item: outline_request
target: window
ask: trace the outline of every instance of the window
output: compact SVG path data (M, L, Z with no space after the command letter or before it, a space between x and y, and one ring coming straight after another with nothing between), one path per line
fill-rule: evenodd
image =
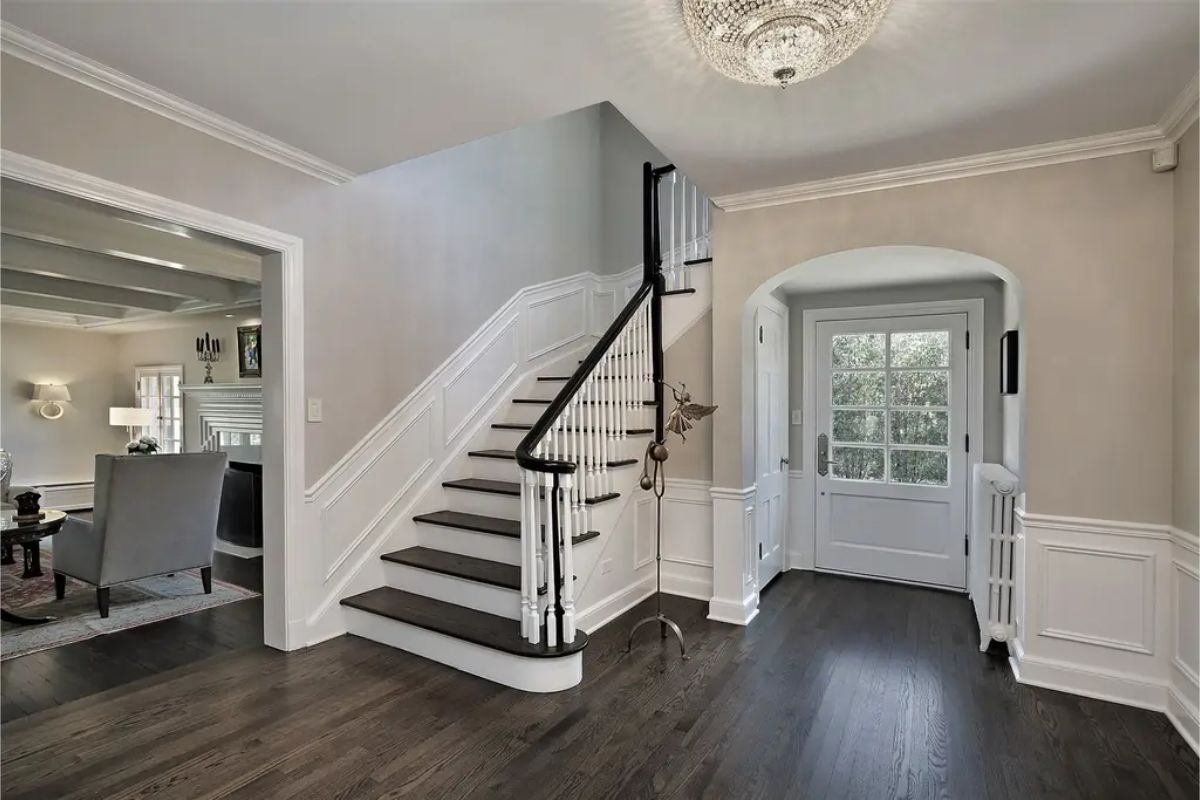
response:
M831 476L840 479L942 486L948 485L949 451L950 334L948 330L841 334L831 337L831 409L832 419Z
M154 418L150 425L140 431L140 435L150 435L158 440L161 453L183 453L183 398L182 391L183 369L181 365L168 365L135 368L135 389L138 406L152 409Z

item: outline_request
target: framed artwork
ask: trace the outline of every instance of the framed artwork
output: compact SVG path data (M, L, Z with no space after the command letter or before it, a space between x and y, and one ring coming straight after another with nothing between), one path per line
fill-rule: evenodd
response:
M1018 350L1019 334L1017 330L1009 330L1002 334L1000 352L1001 359L1000 370L1000 377L1001 395L1014 395L1018 393Z
M252 377L261 377L261 324L251 326L238 326L237 331L239 377L243 378Z

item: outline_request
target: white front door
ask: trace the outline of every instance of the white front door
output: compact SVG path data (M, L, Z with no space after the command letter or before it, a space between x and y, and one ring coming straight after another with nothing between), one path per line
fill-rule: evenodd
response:
M959 588L965 588L968 474L967 461L967 314L951 314L816 322L814 371L816 452L816 564L817 568Z
M183 397L182 393L183 369L181 365L135 367L135 390L138 406L151 409L154 415L151 424L137 435L150 435L158 440L161 451L165 453L183 453Z
M757 339L756 344L756 526L758 541L758 582L761 589L782 571L788 515L787 493L788 485L788 386L788 310L781 304L772 303L759 306L756 316Z

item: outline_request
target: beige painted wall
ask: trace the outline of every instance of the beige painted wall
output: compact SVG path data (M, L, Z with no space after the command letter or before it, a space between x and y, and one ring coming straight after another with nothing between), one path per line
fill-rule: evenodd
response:
M125 430L108 425L108 408L124 404L120 399L122 386L116 373L117 349L115 336L11 323L0 324L0 445L12 454L14 461L14 484L66 483L92 481L94 473L94 454L123 452L126 441ZM54 383L67 385L73 399L63 404L64 416L51 422L38 414L41 403L31 400L34 383Z
M374 172L342 186L332 186L7 55L0 61L0 108L6 149L301 237L304 242L306 395L324 399L324 422L306 430L306 478L311 485L520 288L569 274L622 270L633 264L602 262L604 235L640 236L637 218L630 234L620 224L602 225L602 175L626 158L619 146L602 152L600 107L593 107ZM639 163L644 145L627 157Z
M723 407L714 422L714 481L719 486L738 487L750 484L750 456L741 436L749 405L743 402L743 341L746 301L759 286L780 272L819 255L867 246L899 244L944 247L980 255L1003 265L1020 280L1024 303L1023 335L1027 348L1025 481L1030 512L1165 524L1171 517L1171 407L1172 175L1151 173L1145 152L1127 155L731 213L716 213L713 323L715 400Z
M1198 198L1200 143L1198 124L1194 123L1179 142L1179 164L1174 174L1174 227L1173 318L1174 364L1173 419L1174 430L1172 455L1173 479L1172 526L1200 535L1200 247L1198 243L1200 223L1200 204Z
M712 389L712 314L708 311L683 333L664 353L664 373L667 380L675 384L685 383L694 403L711 404ZM674 435L669 436L671 455L667 466L669 478L700 480L712 480L712 466L713 416L696 422L693 430L688 432L686 442L682 442ZM668 389L667 396L669 402L673 399ZM718 414L725 412L718 408Z

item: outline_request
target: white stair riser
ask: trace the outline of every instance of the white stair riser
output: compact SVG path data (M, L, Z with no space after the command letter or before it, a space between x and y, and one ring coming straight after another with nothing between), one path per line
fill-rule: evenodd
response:
M569 689L582 680L582 652L560 658L529 658L510 654L464 641L375 614L347 607L344 611L348 632L417 655L519 690L531 692L554 692Z
M461 477L471 477L512 482L517 482L522 478L515 460L509 459L477 458L473 456L470 460L470 473ZM457 510L451 505L452 510Z
M519 620L520 612L520 593L516 590L498 587L393 562L384 561L386 583L393 588L497 615Z
M456 511L514 520L520 520L520 498L516 496L446 488L444 494L446 501L445 508Z
M419 545L442 551L516 565L521 564L519 539L428 524L417 524Z

